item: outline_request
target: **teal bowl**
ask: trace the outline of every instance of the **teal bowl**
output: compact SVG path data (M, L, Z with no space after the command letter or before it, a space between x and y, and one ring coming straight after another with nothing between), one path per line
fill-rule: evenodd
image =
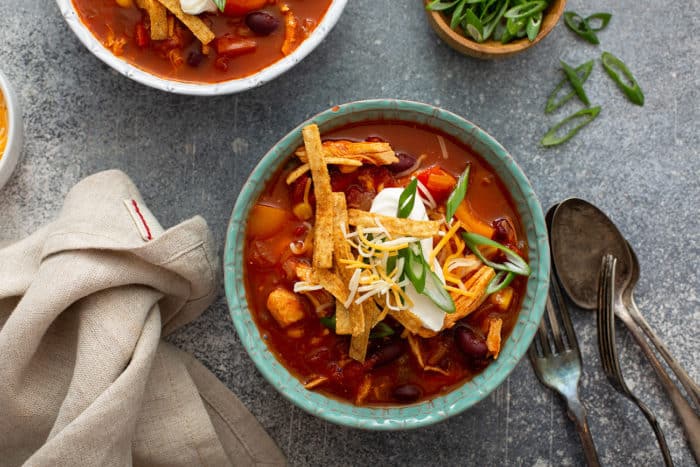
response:
M474 124L450 112L425 104L408 101L386 99L355 102L334 107L315 116L291 131L264 156L243 187L235 205L228 227L224 257L225 290L233 322L243 345L261 373L283 396L308 413L340 425L371 430L404 430L428 425L444 420L469 408L483 399L503 382L527 351L542 317L548 289L550 257L545 224L541 206L527 178L506 150L493 138ZM498 359L490 364L482 373L448 393L423 402L404 406L376 407L359 407L308 390L279 363L262 338L248 307L243 274L243 252L246 227L250 210L272 176L302 143L301 128L307 124L317 123L322 134L349 124L377 120L385 120L415 123L441 131L470 147L491 165L511 194L524 226L529 246L529 260L533 272L528 281L525 298L515 327L505 343Z

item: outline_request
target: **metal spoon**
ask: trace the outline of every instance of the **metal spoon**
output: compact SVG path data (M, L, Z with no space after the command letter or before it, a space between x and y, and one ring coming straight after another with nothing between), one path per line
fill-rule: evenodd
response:
M638 281L640 274L640 269L637 257L631 245L627 243L631 259L631 278L628 286L623 292L622 300L625 307L639 328L641 328L676 375L678 379L685 389L689 397L694 404L696 408L700 408L700 389L698 386L672 356L661 339L656 335L640 312L634 299L633 292L635 286Z
M616 268L617 258L607 253L603 259L599 276L598 305L597 324L599 349L601 357L601 362L608 379L616 390L634 402L639 408L647 419L653 429L663 456L664 462L667 467L672 467L673 463L667 443L663 432L654 413L630 390L626 383L621 370L615 340L615 329L614 310L621 299L620 291L616 290L614 283L616 279Z
M668 375L644 337L633 315L639 313L636 307L625 307L622 291L629 296L629 303L633 302L631 289L636 282L634 259L626 241L609 218L597 208L586 201L574 198L562 202L555 212L552 223L551 236L552 257L558 273L561 284L573 301L582 308L596 310L597 306L598 271L603 257L607 254L611 254L617 258L617 264L614 287L620 294L620 299L616 300L615 313L624 323L651 364L668 395L683 426L691 450L696 461L700 463L700 421L690 405Z

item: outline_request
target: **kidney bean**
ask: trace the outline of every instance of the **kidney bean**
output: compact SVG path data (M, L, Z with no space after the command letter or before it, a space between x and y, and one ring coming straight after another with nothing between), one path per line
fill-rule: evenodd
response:
M387 364L397 359L403 354L404 350L403 345L398 341L393 341L388 344L383 346L376 351L369 359L374 362L374 366L379 366Z
M187 59L187 64L192 67L196 67L199 66L202 61L204 57L205 56L201 53L197 51L192 51L188 54Z
M463 353L472 360L481 360L486 358L488 350L486 344L485 339L470 328L463 326L458 326L455 330L455 338L458 346Z
M402 402L412 402L417 400L421 397L422 393L421 388L415 385L411 384L404 384L398 386L394 388L393 393L393 397L398 400Z
M396 155L399 160L396 162L388 166L389 169L397 173L402 172L408 169L415 164L416 158L408 154L404 153L396 153Z
M246 16L245 23L252 31L261 36L267 36L276 30L280 23L278 19L266 12L259 11L251 13Z
M515 244L517 240L516 231L512 221L509 218L503 217L495 220L492 224L495 230L494 235L494 240L507 246L510 246Z

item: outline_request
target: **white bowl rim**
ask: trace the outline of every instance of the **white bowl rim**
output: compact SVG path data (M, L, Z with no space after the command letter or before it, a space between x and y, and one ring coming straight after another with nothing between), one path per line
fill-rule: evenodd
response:
M87 48L94 55L106 64L121 74L135 81L150 87L177 94L197 96L210 96L231 94L241 92L258 87L283 74L302 60L321 43L340 18L348 0L332 0L324 16L308 38L303 41L291 54L247 77L216 83L197 83L176 81L163 78L141 69L116 56L101 43L81 20L75 9L71 0L56 0L61 13L69 26L78 38Z
M7 109L8 135L5 147L0 154L0 190L4 186L11 176L14 171L22 153L23 137L22 115L18 100L7 76L0 69L0 92L4 100Z

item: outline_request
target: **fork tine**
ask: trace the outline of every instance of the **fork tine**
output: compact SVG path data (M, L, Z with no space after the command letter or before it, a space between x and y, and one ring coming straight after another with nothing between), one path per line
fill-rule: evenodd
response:
M574 350L580 354L578 342L569 313L568 305L565 301L557 277L552 277L550 284L550 288L552 291L560 313L560 318L564 327L565 335L568 347Z
M610 305L614 291L612 288L612 283L615 266L615 258L610 255L607 255L603 258L599 281L600 279L598 299L598 337L601 355L601 360L606 374L610 378L616 375L614 358L613 354L615 350L614 345L614 335L611 334L611 322L614 326L614 316L611 317L612 311Z
M542 353L543 356L546 357L552 354L551 346L550 345L546 326L545 325L545 318L543 317L538 327L538 331L537 335L539 339Z
M561 332L559 324L557 317L557 313L553 303L549 295L548 294L546 302L546 306L547 316L549 321L551 332L553 339L554 348L556 353L560 353L564 351L564 347L562 339ZM552 287L554 283L550 282L550 290Z

